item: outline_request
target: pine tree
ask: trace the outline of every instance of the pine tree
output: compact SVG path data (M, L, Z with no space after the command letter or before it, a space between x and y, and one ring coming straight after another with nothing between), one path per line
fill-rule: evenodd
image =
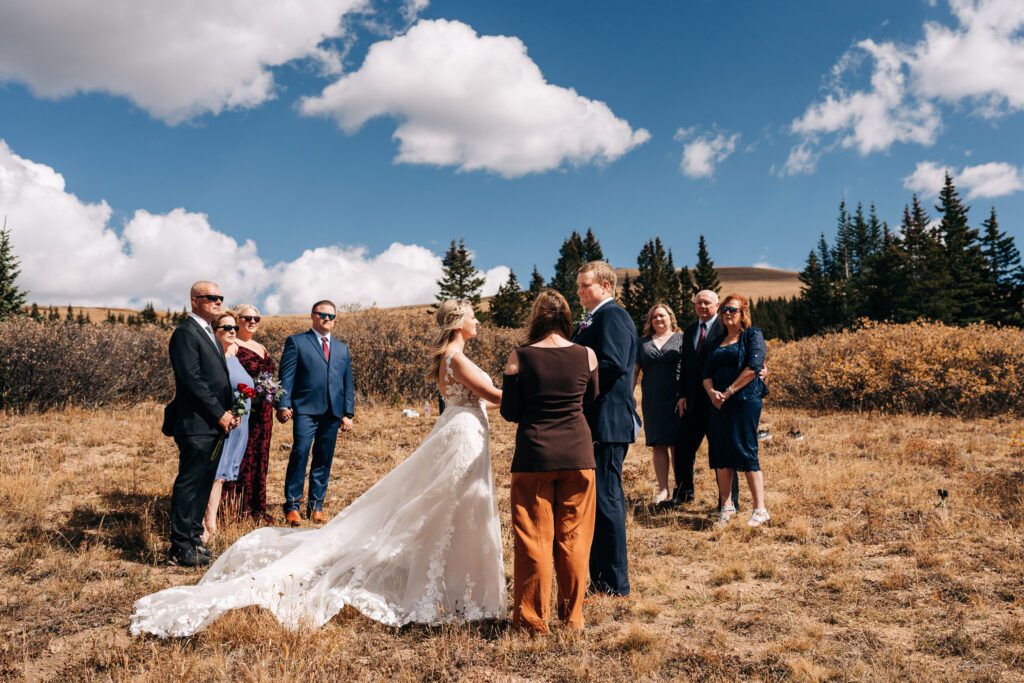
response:
M58 311L55 306L50 306L47 313L47 322L57 322L61 320L60 315Z
M140 315L140 319L143 324L158 324L159 320L159 317L151 301L146 303Z
M677 318L677 321L686 314L685 308L689 298L689 290L684 290L679 275L675 269L673 257L671 249L669 248L667 258L667 266L670 270L671 274L669 278L669 291L664 302L671 307ZM688 274L688 269L684 266L682 270Z
M76 317L75 322L80 326L91 323L91 319L88 314L81 310L80 310Z
M700 234L699 239L696 267L693 274L694 282L694 286L697 291L705 290L709 290L719 294L721 290L721 285L718 274L708 252L704 236Z
M915 193L910 208L905 207L900 228L902 250L906 258L900 275L904 288L904 295L894 311L894 320L907 323L919 318L934 320L949 320L951 315L946 296L948 285L948 276L945 270L942 246L935 230L929 227L931 220Z
M580 253L581 258L583 263L600 260L604 260L603 251L592 230L588 228L582 242Z
M39 323L43 322L44 318L37 304L33 302L31 306L30 317L35 322Z
M994 299L988 319L992 322L1020 325L1024 320L1022 308L1022 295L1021 278L1022 272L1020 255L1012 236L1000 230L995 207L991 207L990 217L981 224L985 231L981 237L981 247L987 263L985 278L994 294Z
M108 324L112 325L117 323L117 319L112 312L108 308L104 322Z
M821 265L818 252L811 251L807 258L805 267L798 276L802 284L796 324L797 333L801 336L813 335L835 324L835 299L830 279Z
M695 286L692 274L687 265L682 265L677 274L677 279L679 283L680 296L683 301L684 308L690 304L694 296L698 290ZM677 316L683 315L681 311L677 311Z
M460 239L457 244L453 238L442 262L443 268L443 277L437 281L440 290L436 297L438 303L451 299L465 299L472 303L475 307L479 305L481 297L480 291L485 281L481 273L473 266L471 257L464 244L464 240Z
M795 339L795 332L793 327L794 313L797 307L797 301L795 297L788 300L784 297L774 298L770 297L757 300L751 303L751 314L753 325L761 329L766 339L777 339L788 341Z
M64 323L74 323L76 318L71 304L69 303L67 307L66 312L64 318Z
M637 278L630 283L629 296L624 298L625 307L632 317L638 329L643 329L649 309L658 302L678 301L679 295L678 278L670 258L666 252L660 238L657 237L643 245L637 260L639 271Z
M514 273L510 271L508 280L500 286L497 292L490 302L490 312L491 320L497 327L512 328L517 328L523 325L528 311L526 298Z
M23 314L23 309L26 304L27 293L17 286L17 279L20 274L19 259L14 255L5 216L3 227L0 231L0 320Z
M127 322L123 313L119 313L117 317L117 323L120 324L127 324Z
M531 304L545 287L545 281L534 264L531 275L529 287L527 291L529 299Z
M865 270L860 279L860 284L863 288L862 297L865 305L864 316L876 320L897 321L901 311L905 310L907 305L905 283L902 277L907 265L908 259L898 237L890 232L887 226L882 226L882 246L870 255L865 263Z
M578 232L574 231L563 243L559 251L559 256L554 267L554 273L549 284L550 288L560 292L567 300L572 311L581 311L582 307L576 294L577 275L580 267L586 262L583 257L584 242Z
M963 204L948 172L939 195L939 205L935 207L942 217L937 230L944 248L945 269L950 281L946 296L951 314L947 322L955 324L966 324L983 320L986 316L988 304L993 293L985 279L986 261L980 244L978 230L970 227L968 223L969 207Z

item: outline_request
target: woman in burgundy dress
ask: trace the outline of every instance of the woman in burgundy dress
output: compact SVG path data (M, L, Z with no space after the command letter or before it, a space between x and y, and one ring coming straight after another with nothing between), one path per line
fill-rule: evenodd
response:
M249 417L249 430L247 446L240 464L238 478L233 482L226 482L223 489L223 498L236 513L239 518L248 515L259 523L274 525L275 519L267 513L266 494L266 481L268 469L274 410L272 403L255 399ZM240 328L237 334L237 358L250 376L256 380L262 372L276 376L276 365L264 346L254 340L253 336L259 326L261 317L257 308L249 304L242 304L233 309Z

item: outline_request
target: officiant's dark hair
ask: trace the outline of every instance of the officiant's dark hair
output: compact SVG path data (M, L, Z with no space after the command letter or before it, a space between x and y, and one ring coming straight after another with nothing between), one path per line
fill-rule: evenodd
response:
M566 299L561 293L552 289L542 289L533 303L527 329L527 338L524 345L531 345L545 338L550 334L556 332L565 338L570 340L572 333L572 321L570 308Z

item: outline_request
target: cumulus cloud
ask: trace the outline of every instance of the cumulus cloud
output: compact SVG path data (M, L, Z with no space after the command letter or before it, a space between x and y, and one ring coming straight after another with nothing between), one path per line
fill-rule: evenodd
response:
M791 152L785 168L786 173L811 173L822 145L855 148L862 155L888 150L894 143L933 144L942 128L939 103L972 103L976 112L984 116L995 116L1024 108L1024 4L1016 0L950 0L950 7L958 24L954 28L932 21L925 24L923 40L909 46L863 39L836 63L825 99L811 104L789 127L801 139ZM847 86L865 60L873 64L869 86L858 89Z
M695 130L679 128L674 138L679 141L688 141L684 145L680 168L685 175L691 178L709 178L713 177L716 167L733 153L740 138L740 133L729 135L718 131L706 133L702 135L695 135Z
M55 98L86 91L101 91L128 98L157 118L176 123L207 112L258 106L274 96L274 79L270 68L298 59L313 58L332 71L340 70L340 59L328 42L343 35L343 15L364 9L369 0L248 0L244 2L223 2L140 0L46 0L8 0L0 5L0 79L26 83L39 96ZM412 12L425 3L412 3Z
M341 303L388 306L432 302L442 273L441 257L425 247L395 243L376 256L361 247L326 246L309 249L293 261L267 265L251 240L241 243L212 227L206 215L177 208L163 215L137 209L118 233L111 224L112 209L106 202L86 203L67 191L64 177L50 167L18 156L0 139L0 214L7 215L14 251L21 261L20 286L30 291L30 300L40 303L138 307L151 300L157 307L179 309L187 303L188 286L197 279L216 279L231 302L245 301L264 302L267 314L304 311L312 301L326 297ZM497 266L485 272L484 295L492 295L508 276L508 267Z
M955 185L966 193L967 199L1000 197L1024 190L1024 170L1011 164L1003 162L992 162L971 166L966 166L958 172L953 167L941 165L930 161L925 161L917 164L914 172L903 179L903 186L908 189L926 196L936 196L942 187L947 173L952 177Z
M468 25L455 21L437 20L417 22L406 34L372 45L361 67L326 88L319 96L304 98L300 110L307 115L331 116L346 133L354 133L370 119L385 116L400 120L393 137L399 141L398 163L454 166L463 171L486 170L509 178L551 170L566 165L611 162L651 137L645 129L633 130L627 122L615 116L605 103L583 97L572 89L549 84L519 38L502 36L480 36Z

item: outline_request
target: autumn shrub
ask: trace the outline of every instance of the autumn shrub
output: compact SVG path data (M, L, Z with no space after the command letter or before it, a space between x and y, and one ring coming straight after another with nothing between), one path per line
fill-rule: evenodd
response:
M155 326L131 327L116 325L39 324L23 319L0 323L0 408L11 410L46 410L70 405L93 406L130 403L145 400L168 401L175 389L167 353L170 331ZM422 377L435 324L426 312L370 309L340 314L333 334L348 344L353 360L355 386L358 399L394 403L405 401L433 401L437 390ZM466 351L499 384L504 361L522 335L520 331L481 327L480 335ZM257 337L275 359L279 358L288 335L309 329L301 317L279 320L267 319Z
M1024 415L1024 330L979 324L959 328L938 323L917 322L909 324L868 323L854 331L827 334L771 347L769 354L771 401L780 405L810 409L871 410L890 412L951 415L969 417L1005 414Z

